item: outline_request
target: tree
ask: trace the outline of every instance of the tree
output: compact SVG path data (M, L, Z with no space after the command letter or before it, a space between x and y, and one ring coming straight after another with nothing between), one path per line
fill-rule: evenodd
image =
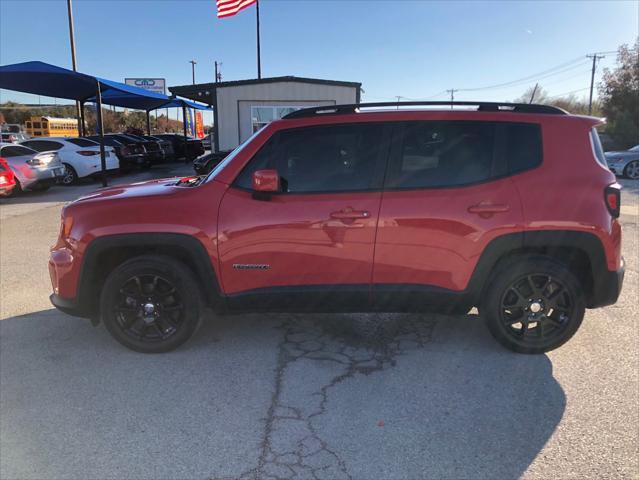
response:
M606 131L621 148L628 148L639 143L639 37L633 47L623 45L619 47L617 55L617 66L613 69L605 69L602 80L598 87L603 111L608 123Z

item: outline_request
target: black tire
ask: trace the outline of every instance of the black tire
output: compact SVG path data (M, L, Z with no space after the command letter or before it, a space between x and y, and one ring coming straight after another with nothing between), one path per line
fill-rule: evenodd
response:
M110 334L123 345L133 350L143 353L160 353L174 350L188 340L196 330L199 324L202 305L199 286L190 270L182 263L166 256L156 255L144 255L128 260L111 272L106 280L101 294L100 305L101 318Z
M62 178L61 183L66 186L69 186L78 183L78 177L77 173L73 167L67 163L64 163L65 170L65 174Z
M567 342L576 332L581 325L585 312L585 303L582 285L568 268L552 258L540 255L522 257L515 257L502 263L491 276L491 280L484 294L480 308L480 313L494 338L505 347L518 353L539 354L555 349Z

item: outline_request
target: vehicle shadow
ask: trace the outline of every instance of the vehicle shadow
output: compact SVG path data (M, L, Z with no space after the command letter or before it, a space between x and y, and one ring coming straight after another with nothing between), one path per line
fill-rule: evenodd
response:
M104 329L51 310L0 320L0 395L2 410L0 478L200 477L205 478L311 478L320 471L327 478L515 478L523 474L551 436L565 411L565 394L553 375L548 357L516 355L502 349L489 337L477 316L401 315L243 315L216 317L204 322L197 336L175 352L161 355L144 355L128 351L111 339Z

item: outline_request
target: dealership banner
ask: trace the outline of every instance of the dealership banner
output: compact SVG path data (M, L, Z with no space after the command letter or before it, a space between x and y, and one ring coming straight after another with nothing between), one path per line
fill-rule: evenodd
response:
M166 95L166 82L164 78L125 78L125 84L133 86L147 90L156 93Z
M195 123L196 137L200 139L205 137L203 121L203 116L201 111L196 111L195 114Z
M187 136L191 136L191 137L195 136L195 129L193 113L192 109L188 108L185 109L186 116L185 120L186 124L186 128Z

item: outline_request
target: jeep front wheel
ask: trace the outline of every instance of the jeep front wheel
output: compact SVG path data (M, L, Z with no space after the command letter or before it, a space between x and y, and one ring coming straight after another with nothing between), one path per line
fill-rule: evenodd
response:
M185 265L169 257L157 255L146 255L131 259L118 267L108 276L101 295L100 306L102 319L107 329L116 340L130 349L144 353L159 353L173 350L190 338L197 328L201 310L201 302L198 285L191 272Z
M543 353L557 348L566 342L575 334L582 322L585 312L585 303L582 288L579 282L568 268L548 257L536 256L524 258L514 259L501 266L493 277L481 306L480 312L494 338L507 348L520 353Z

